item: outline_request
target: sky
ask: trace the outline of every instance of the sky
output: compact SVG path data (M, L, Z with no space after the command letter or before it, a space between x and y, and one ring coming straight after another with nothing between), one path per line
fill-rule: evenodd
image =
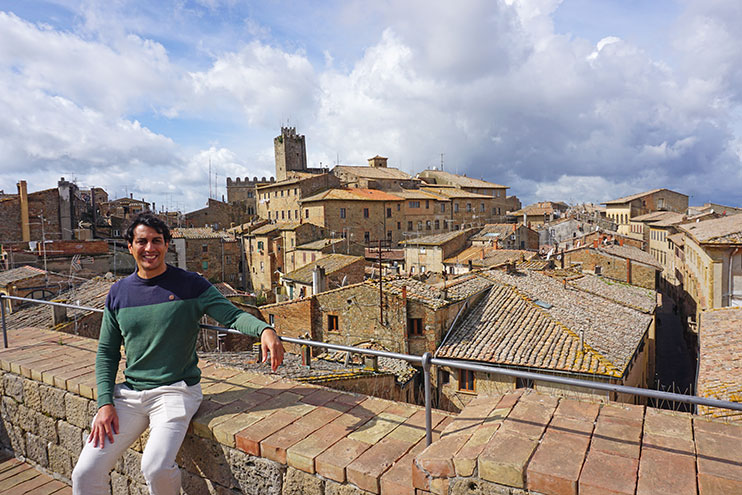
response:
M83 188L104 187L112 199L129 195L155 202L158 209L189 211L204 207L208 197L226 197L226 178L274 176L273 138L287 125L306 136L308 166L363 165L375 154L389 157L389 165L413 174L435 167L508 186L524 205L537 201L600 202L662 186L689 195L691 206L710 202L742 206L742 29L742 3L737 0L458 0L297 1L161 0L154 2L119 0L0 1L0 189L14 194L18 180L26 180L30 191L54 187L61 176Z

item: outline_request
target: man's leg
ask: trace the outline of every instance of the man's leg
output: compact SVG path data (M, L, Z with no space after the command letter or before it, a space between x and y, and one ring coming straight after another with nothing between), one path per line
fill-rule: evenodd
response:
M176 495L180 493L181 483L180 470L174 461L185 436L192 417L198 409L202 398L200 384L188 387L183 381L178 383L143 392L146 396L145 402L150 420L150 432L142 459L142 471L152 495Z
M104 447L94 447L92 443L86 442L72 474L73 490L73 495L100 495L110 492L109 474L123 453L144 431L148 424L149 420L137 397L138 392L117 386L114 398L114 404L119 421L119 433L114 435L114 443L110 443L106 437Z

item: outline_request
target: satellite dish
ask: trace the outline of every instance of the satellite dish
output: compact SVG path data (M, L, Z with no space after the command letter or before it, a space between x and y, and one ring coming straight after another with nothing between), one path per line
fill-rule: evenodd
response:
M561 260L562 259L562 255L560 254L559 253L556 257L557 260Z

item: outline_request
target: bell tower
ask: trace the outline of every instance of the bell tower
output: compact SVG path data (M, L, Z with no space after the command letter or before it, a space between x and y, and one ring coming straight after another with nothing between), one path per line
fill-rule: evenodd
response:
M307 165L305 136L296 134L296 127L281 127L281 134L274 139L274 144L276 171L276 181L286 180L289 171L307 171Z

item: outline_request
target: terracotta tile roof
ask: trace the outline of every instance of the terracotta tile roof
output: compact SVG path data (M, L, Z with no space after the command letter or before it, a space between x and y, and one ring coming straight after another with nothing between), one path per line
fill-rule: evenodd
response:
M295 250L319 250L324 248L333 244L338 245L345 243L345 239L339 238L334 239L328 238L324 238L326 239L321 239L296 246Z
M525 214L529 216L548 215L562 210L554 208L553 204L557 204L566 206L566 204L559 202L555 203L549 202L550 203L545 205L537 203L527 206L521 209L516 211L510 212L511 215L517 216Z
M667 238L677 246L684 246L685 234L681 232L679 233L673 234L668 236Z
M662 219L666 214L672 212L660 211L654 211L645 214L633 217L630 220L633 222L649 222Z
M445 306L451 303L465 299L490 287L494 282L476 275L467 275L453 280L445 281L446 289L443 291L443 284L433 285L408 277L400 277L393 279L386 279L382 289L391 294L402 295L402 286L406 287L407 298L435 309ZM366 281L365 283L378 287L378 281Z
M27 265L21 267L15 268L5 271L0 272L0 286L5 286L12 283L45 274L44 270Z
M566 251L569 252L586 249L592 249L622 258L638 262L655 268L660 271L663 269L662 265L649 253L633 246L626 245L622 246L617 244L608 244L600 245L595 249L592 244L588 244Z
M442 198L442 197L420 189L416 190L406 189L401 191L394 191L394 195L407 200L412 199L430 200L445 201L449 201L449 198Z
M472 240L481 240L502 239L512 234L517 230L518 226L517 224L507 224L502 223L498 224L486 224L477 235L472 238Z
M683 225L678 228L686 232L697 241L702 243L721 244L742 244L742 213L728 216L715 219L702 221L695 223Z
M105 305L105 300L112 284L116 282L114 278L96 277L71 290L69 290L54 299L64 299L67 303L103 309ZM8 329L18 329L31 327L40 328L53 328L52 313L48 305L40 304L32 304L7 316ZM76 317L80 317L90 312L79 310L67 308L68 319L72 320Z
M652 290L608 279L590 274L581 274L568 280L568 286L577 288L581 290L603 298L629 308L648 314L653 314L657 305L657 293Z
M321 258L316 261L284 275L283 279L294 281L305 284L312 284L312 273L316 265L325 268L325 275L329 275L359 261L364 261L363 257L333 253Z
M478 179L468 177L463 175L459 175L448 172L436 170L427 170L422 174L418 174L418 177L425 179L434 178L437 184L451 184L459 187L480 188L495 188L499 189L508 187L506 186Z
M698 395L703 397L742 402L742 339L742 307L730 307L706 311L701 314L699 322L699 334L700 348L698 378ZM699 414L706 414L718 417L728 417L732 416L737 420L742 420L742 413L734 411L699 406Z
M270 223L265 225L264 225L255 229L250 232L250 235L254 236L257 235L266 235L270 234L279 230L279 225Z
M480 274L496 283L489 294L454 331L439 352L442 357L487 361L493 363L622 377L652 320L651 316L573 287L564 288L559 281L538 272L528 271L511 275L497 270L490 270ZM584 349L579 346L581 332L584 338Z
M532 251L499 249L488 246L472 246L457 254L444 260L443 263L451 265L460 264L466 264L471 260L473 266L480 267L486 267L495 266L514 261L529 261L538 254Z
M202 227L198 228L175 228L171 230L172 239L177 239L181 238L186 239L217 239L221 238L228 241L234 241L235 239L233 235L229 233L221 231L214 231L213 229L206 227Z
M364 178L373 179L384 179L407 180L413 179L410 175L396 168L386 167L356 166L350 166L338 165L333 169L333 173L340 172L340 173L351 174Z
M649 191L638 193L620 198L601 203L607 205L616 204L621 204L630 202L634 200L639 199L643 197L648 196L663 190L668 190L663 188L654 189Z
M401 197L380 190L357 188L351 188L343 189L337 188L327 190L312 196L302 199L301 204L318 201L336 200L357 201L402 201Z
M674 226L682 223L686 220L686 216L680 213L674 212L662 212L666 214L658 219L649 223L650 227L665 227Z
M459 237L466 235L468 231L464 230L457 230L459 231L454 231L414 238L399 242L400 245L404 245L408 247L425 246L439 246Z
M421 190L445 197L445 198L458 199L491 199L493 197L476 193L475 193L454 187L436 186L423 186Z

